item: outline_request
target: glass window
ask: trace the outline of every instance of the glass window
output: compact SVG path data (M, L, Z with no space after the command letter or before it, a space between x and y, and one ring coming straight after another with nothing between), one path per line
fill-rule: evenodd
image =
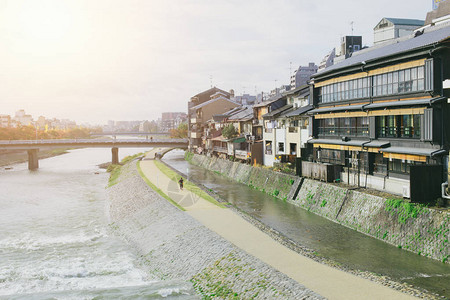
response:
M393 83L393 93L395 94L399 92L399 90L398 83Z
M413 80L417 79L417 68L412 68L411 71L411 79Z
M418 82L419 81L415 80L413 81L412 82L412 91L417 91L418 89Z
M393 72L393 83L397 83L398 82L398 78L399 74L398 72Z
M392 79L393 75L391 71L390 73L387 74L387 79L388 83L392 83Z
M278 152L279 151L280 152L284 152L284 142L279 142Z
M411 73L410 69L405 69L407 70L403 70L405 75L404 74L405 78L404 76L405 81L409 81L411 78Z
M419 79L417 82L417 90L424 90L424 79Z
M413 115L413 130L412 134L414 138L420 138L421 128L421 115L417 114L415 115Z
M417 70L418 74L417 72L417 78L421 79L424 78L424 67L422 66L420 67L418 67Z
M398 80L399 82L403 82L405 77L405 73L404 70L402 70L397 73L399 74L398 77L399 75Z

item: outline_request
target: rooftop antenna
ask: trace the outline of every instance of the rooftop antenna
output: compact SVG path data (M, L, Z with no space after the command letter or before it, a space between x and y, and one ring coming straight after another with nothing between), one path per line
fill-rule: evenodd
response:
M211 75L209 76L210 80L210 85L211 89L213 86L212 79L213 81L213 76Z
M351 55L354 51L354 47L353 36L354 26L353 28L354 22L355 21L351 21L350 23L351 27L351 47L350 45L351 49Z

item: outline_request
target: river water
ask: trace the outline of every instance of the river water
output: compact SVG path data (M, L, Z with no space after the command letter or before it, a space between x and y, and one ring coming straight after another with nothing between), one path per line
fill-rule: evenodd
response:
M213 190L222 198L293 240L304 246L314 250L320 255L331 259L350 268L389 276L395 280L408 283L428 290L450 298L450 269L449 265L403 250L347 228L293 205L233 181L197 166L191 165L184 160L184 151L175 150L166 154L163 159L169 165Z
M0 299L91 299L95 297L102 299L130 298L135 299L157 299L167 297L171 299L191 299L195 297L190 283L177 281L165 282L156 281L139 268L138 257L126 243L112 234L108 226L107 204L105 188L108 182L109 174L96 166L111 159L111 149L78 149L61 156L40 160L38 171L28 171L26 163L13 165L11 170L0 169ZM143 149L120 149L118 154L122 157L143 151Z

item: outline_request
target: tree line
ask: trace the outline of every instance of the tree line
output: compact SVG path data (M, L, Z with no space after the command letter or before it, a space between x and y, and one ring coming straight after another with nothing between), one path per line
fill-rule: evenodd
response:
M70 139L85 138L89 138L92 132L98 133L102 132L102 128L75 128L64 130L40 130L31 125L29 126L21 126L14 128L10 127L6 128L0 128L0 140L23 140L46 139Z

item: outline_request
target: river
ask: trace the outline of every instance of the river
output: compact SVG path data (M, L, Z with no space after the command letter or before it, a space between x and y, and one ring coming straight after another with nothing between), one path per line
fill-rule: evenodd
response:
M122 240L114 236L108 226L107 202L105 188L108 182L109 174L96 166L111 159L111 149L73 149L67 154L38 161L40 168L35 171L28 171L26 163L13 165L11 169L0 168L0 299L91 299L95 297L103 299L131 298L136 299L188 299L197 298L190 283L181 281L161 282L152 278L139 268L138 255ZM118 154L122 157L143 151L143 149L120 149Z
M275 229L292 240L315 251L318 255L328 258L350 268L388 276L397 281L404 282L442 295L450 299L450 269L449 265L400 249L330 221L289 203L285 202L214 173L188 163L183 159L184 151L175 150L166 154L163 159L169 165L206 186L216 192L219 196L263 223Z

